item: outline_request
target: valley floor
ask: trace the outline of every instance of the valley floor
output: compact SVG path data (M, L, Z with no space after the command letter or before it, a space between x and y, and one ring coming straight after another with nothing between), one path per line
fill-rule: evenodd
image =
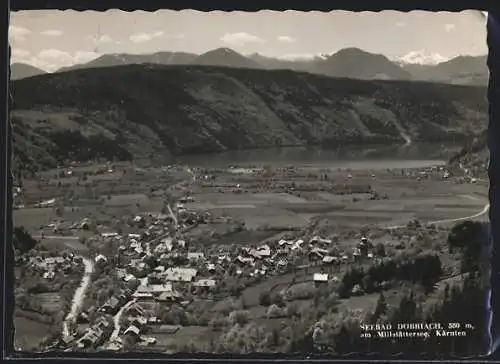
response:
M439 300L443 284L459 274L459 256L448 252L445 240L450 227L466 219L487 221L487 185L485 181L459 175L448 175L445 167L440 165L417 168L360 169L330 168L327 163L297 165L292 167L247 164L219 167L174 166L142 169L129 164L74 166L61 175L60 171L49 171L24 182L23 192L15 201L21 207L14 211L14 225L23 226L42 243L40 248L58 254L69 252L91 258L96 266L72 328L72 337L57 347L86 350L211 351L288 350L293 336L289 330L306 330L320 321L341 322L354 312L368 313L374 310L382 292L389 307L400 304L402 282L376 282L374 288L357 287L346 297L339 296L339 283L350 268L368 269L384 259L402 259L423 254L438 254L443 268L442 276L435 282L436 292L420 297L422 306ZM28 343L38 330L26 331L28 317L16 320L16 346L33 351ZM242 334L253 337L253 344L241 344ZM272 339L275 332L282 336L278 341ZM363 247L365 237L369 247Z

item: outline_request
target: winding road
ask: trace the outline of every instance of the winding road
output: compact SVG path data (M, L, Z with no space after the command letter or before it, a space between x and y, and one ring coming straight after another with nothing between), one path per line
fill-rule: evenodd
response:
M72 299L72 305L70 310L63 323L62 334L65 339L71 338L71 326L75 323L84 300L91 281L91 275L94 270L94 262L90 259L79 255L84 265L84 271L80 285L76 290ZM55 235L51 236L46 236L36 235L32 238L47 240L78 240L80 237L72 236L59 236Z
M72 300L72 304L71 309L66 318L63 324L63 337L67 339L71 336L70 328L75 322L85 298L86 293L91 281L91 275L94 270L94 265L93 261L84 257L80 257L82 258L85 269L80 286L76 290L74 296Z
M490 203L486 204L482 210L475 214L468 216L458 218L450 219L446 219L434 221L427 222L426 224L429 225L437 225L449 223L453 223L467 220L471 220L480 217L485 214L489 211ZM404 228L408 226L406 225L398 225L396 226L392 226L385 228L389 230L394 230Z
M170 204L167 204L167 208L169 212L170 215L174 221L175 226L177 227L178 225L178 221L177 217L172 210Z
M118 338L121 328L120 324L121 318L126 309L127 309L138 300L136 299L132 299L132 300L128 302L123 306L120 309L114 317L113 316L114 329L111 335L110 340L110 341L114 341Z

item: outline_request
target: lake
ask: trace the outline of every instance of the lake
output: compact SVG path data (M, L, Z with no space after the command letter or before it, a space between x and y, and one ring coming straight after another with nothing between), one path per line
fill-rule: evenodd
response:
M294 165L303 165L319 167L361 169L412 168L419 168L445 164L448 159L462 147L457 145L438 143L417 143L409 145L362 145L339 147L329 149L313 147L292 147L242 150L200 155L187 155L178 158L178 162L192 166L203 167L224 167L230 165L271 165L275 166Z

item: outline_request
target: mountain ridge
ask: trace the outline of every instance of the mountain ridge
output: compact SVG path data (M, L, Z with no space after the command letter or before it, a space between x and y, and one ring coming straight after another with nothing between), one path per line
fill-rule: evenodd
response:
M205 66L158 65L149 64L119 66L103 69L84 69L44 75L10 82L14 102L11 117L13 128L15 164L34 169L49 168L65 160L87 160L95 158L133 159L163 155L170 156L192 153L207 153L241 149L304 145L336 146L348 143L405 143L404 134L414 141L466 140L486 125L487 115L486 87L457 86L419 82L334 78L302 72Z
M267 57L257 54L253 54L246 56L228 48L218 48L199 55L183 52L158 52L150 54L107 54L99 57L87 63L61 68L56 72L64 72L77 69L105 67L111 67L130 64L197 65L209 65L239 68L269 69L271 70L286 69L317 74L322 74L333 77L346 77L362 79L397 79L458 84L487 85L488 71L486 63L486 56L460 56L450 60L433 65L400 62L383 56L367 52L357 48L345 48L331 55L304 60L302 59L290 60ZM19 78L13 71L14 79Z
M11 79L14 80L31 77L47 73L46 71L30 65L22 63L13 63L10 67L10 71Z

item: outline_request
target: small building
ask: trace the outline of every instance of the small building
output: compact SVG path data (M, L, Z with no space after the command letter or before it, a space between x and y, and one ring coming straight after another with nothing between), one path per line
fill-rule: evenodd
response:
M302 239L298 239L300 240L295 241L291 247L289 248L292 250L296 250L301 248L303 243L305 242Z
M314 237L310 239L309 243L312 244L328 245L332 243L332 240L330 239L325 239L318 236L314 236Z
M178 268L168 268L165 272L165 277L166 281L181 282L191 282L193 279L197 274L198 273L196 269L190 268L180 268L176 267Z
M166 284L157 284L151 285L139 286L136 291L133 295L134 298L149 298L160 295L165 292L169 292L173 291L172 284L168 283Z
M95 262L97 263L102 262L106 263L107 262L107 258L104 255L100 254L95 257Z
M197 261L203 259L204 259L204 253L200 252L188 252L187 255L188 260L193 261Z
M55 273L52 271L48 271L43 273L43 278L49 280L53 279L55 277Z
M133 281L137 279L133 274L128 274L123 277L123 279L126 283L127 282Z
M134 317L136 317L144 315L144 308L138 304L137 303L132 305L127 309L127 315Z
M159 295L155 297L155 300L161 302L177 302L181 300L182 299L182 295L179 292L175 291L171 291L167 292L164 292Z
M216 286L216 281L212 279L201 279L193 283L193 287L194 287L198 290L202 290L207 291Z
M315 285L326 284L328 281L328 274L315 273L313 277L313 282L314 280Z
M118 233L114 232L108 232L106 233L101 233L101 236L107 238L113 237L117 237L118 235Z
M309 259L312 260L322 260L329 252L326 250L318 248L313 248L309 253Z
M338 261L337 257L332 256L328 255L323 257L322 262L326 264L331 264Z
M124 335L130 335L134 337L139 338L140 336L140 330L137 326L133 325L131 325L124 331Z
M120 304L120 300L116 297L112 296L113 297L109 298L99 310L99 311L107 313L114 314L118 312Z
M235 263L240 265L242 266L253 265L254 263L254 258L250 257L244 257L240 255L241 256L236 257L235 259Z
M261 257L267 257L271 256L271 248L266 244L260 246L256 249L258 253Z

